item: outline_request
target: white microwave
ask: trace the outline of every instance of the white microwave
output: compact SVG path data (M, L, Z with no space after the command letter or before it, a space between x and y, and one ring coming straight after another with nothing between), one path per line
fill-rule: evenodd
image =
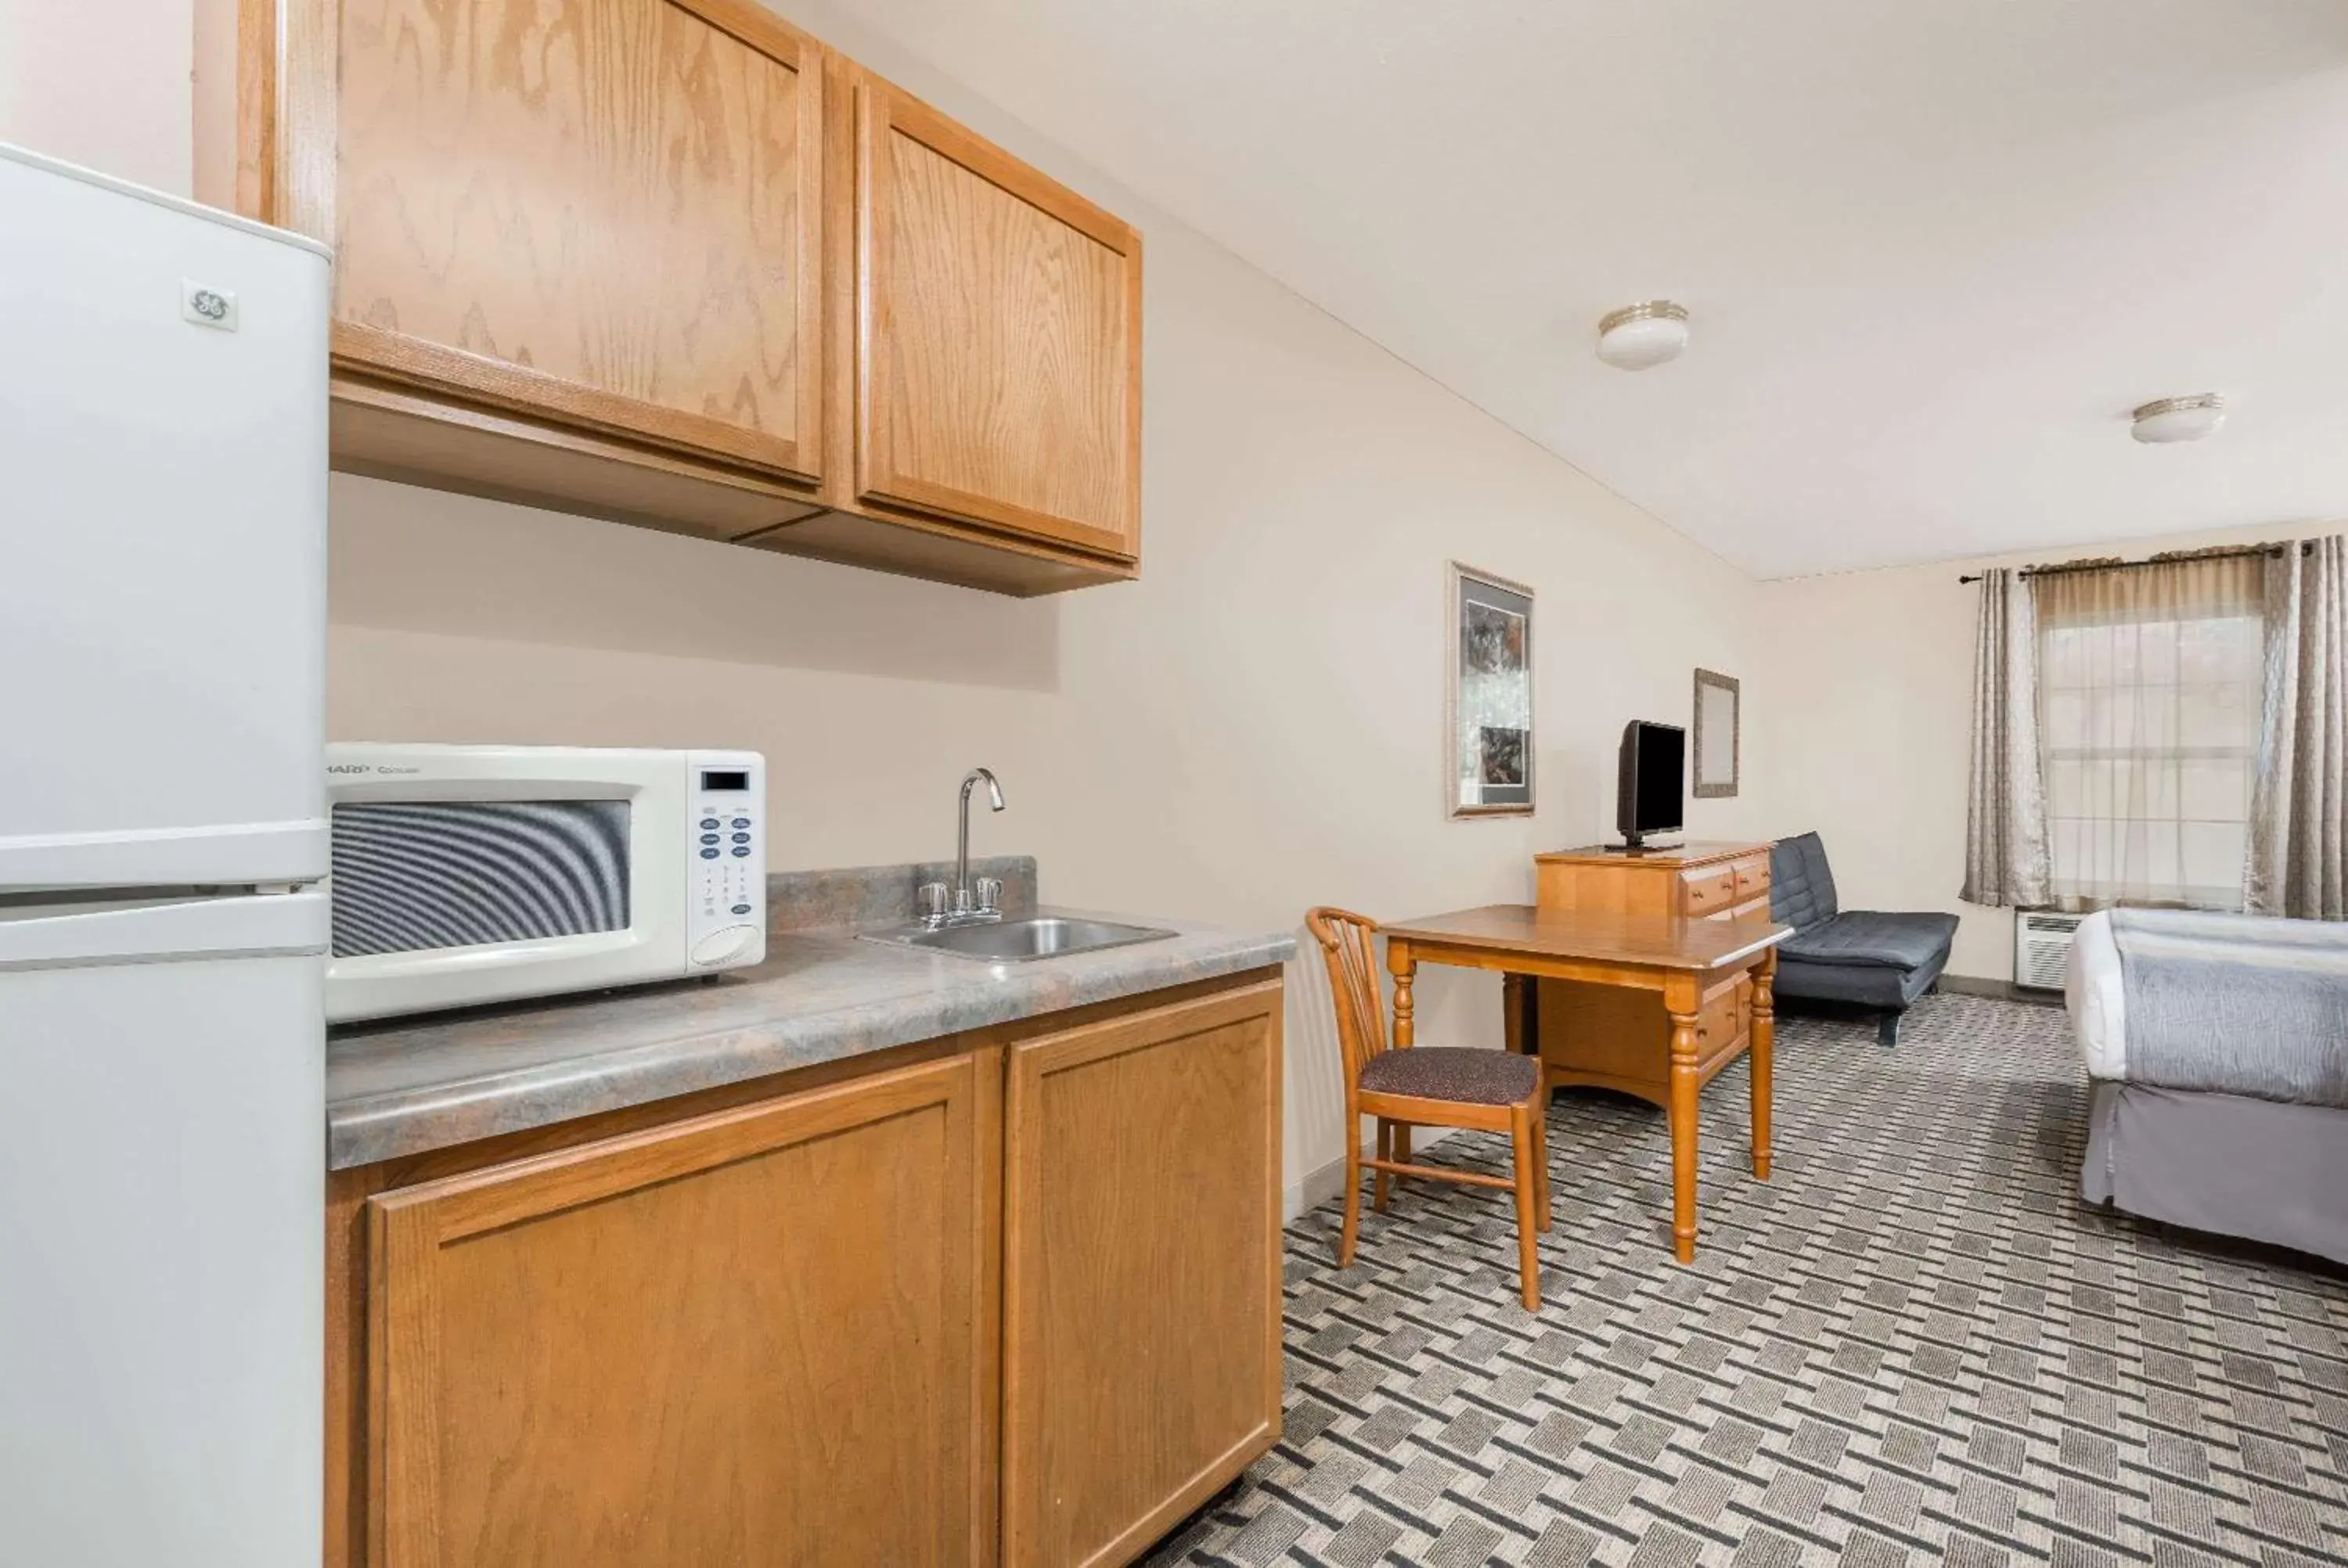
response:
M326 747L332 936L325 985L327 1020L347 1021L707 974L762 961L765 952L764 758L751 752L338 743Z

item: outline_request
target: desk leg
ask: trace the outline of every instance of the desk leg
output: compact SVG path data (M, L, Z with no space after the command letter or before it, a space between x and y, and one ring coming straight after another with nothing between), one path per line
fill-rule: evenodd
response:
M1699 992L1693 980L1674 977L1663 998L1673 1023L1669 1092L1669 1119L1673 1156L1673 1248L1679 1263L1692 1263L1695 1244L1698 1154L1698 1027Z
M1774 1058L1774 975L1776 956L1773 948L1755 969L1752 1005L1750 1060L1752 1151L1755 1176L1763 1181L1769 1179L1771 1165L1771 1127Z
M1411 1047L1415 1042L1415 1009L1413 993L1416 961L1407 943L1389 940L1387 964L1395 982L1393 1007L1393 1045L1399 1050ZM1406 1122L1395 1122L1392 1132L1392 1159L1406 1164L1412 1161L1412 1126Z
M1393 1006L1393 1045L1397 1048L1407 1048L1415 1044L1415 1028L1413 991L1416 962L1407 942L1389 941L1388 966L1395 981Z

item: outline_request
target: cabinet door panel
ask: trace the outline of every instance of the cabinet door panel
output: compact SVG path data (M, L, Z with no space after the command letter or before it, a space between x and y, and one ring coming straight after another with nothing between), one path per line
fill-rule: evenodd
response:
M617 1568L645 1563L973 1563L993 1519L987 1496L988 1267L994 1056L986 1053L917 1067L384 1194L370 1201L370 1406L374 1568Z
M810 479L819 454L821 75L818 49L736 0L344 0L340 29L335 345L338 364L497 405Z
M1005 1562L1016 1567L1125 1563L1268 1448L1279 1433L1281 1381L1280 1122L1281 988L1274 982L1047 1037L1012 1048L1005 1098L1004 1531Z
M884 84L864 80L857 87L858 487L860 498L994 526L1127 559L1138 554L1140 327L1139 239L1129 228Z

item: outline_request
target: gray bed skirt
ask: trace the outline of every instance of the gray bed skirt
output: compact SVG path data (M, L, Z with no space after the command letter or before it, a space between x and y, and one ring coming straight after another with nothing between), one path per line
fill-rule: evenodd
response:
M2290 1103L2226 1094L2096 1081L2091 1101L2088 1142L2082 1172L2082 1196L2148 1218L2216 1234L2281 1245L2348 1265L2348 1110Z

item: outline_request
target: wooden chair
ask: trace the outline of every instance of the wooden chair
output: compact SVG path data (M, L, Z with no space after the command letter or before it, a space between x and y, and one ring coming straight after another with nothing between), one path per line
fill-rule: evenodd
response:
M1551 1227L1546 1130L1547 1094L1538 1058L1507 1051L1443 1047L1389 1048L1390 1037L1373 942L1377 925L1359 914L1323 906L1309 912L1305 924L1323 951L1332 987L1345 1078L1345 1209L1338 1253L1340 1267L1351 1267L1357 1244L1360 1168L1365 1163L1375 1171L1373 1207L1386 1212L1390 1177L1416 1176L1503 1189L1514 1193L1519 1229L1521 1298L1528 1311L1540 1307L1536 1234ZM1506 1132L1512 1143L1513 1173L1510 1179L1411 1163L1411 1129L1418 1124ZM1360 1153L1359 1118L1376 1117L1376 1156L1365 1159Z

